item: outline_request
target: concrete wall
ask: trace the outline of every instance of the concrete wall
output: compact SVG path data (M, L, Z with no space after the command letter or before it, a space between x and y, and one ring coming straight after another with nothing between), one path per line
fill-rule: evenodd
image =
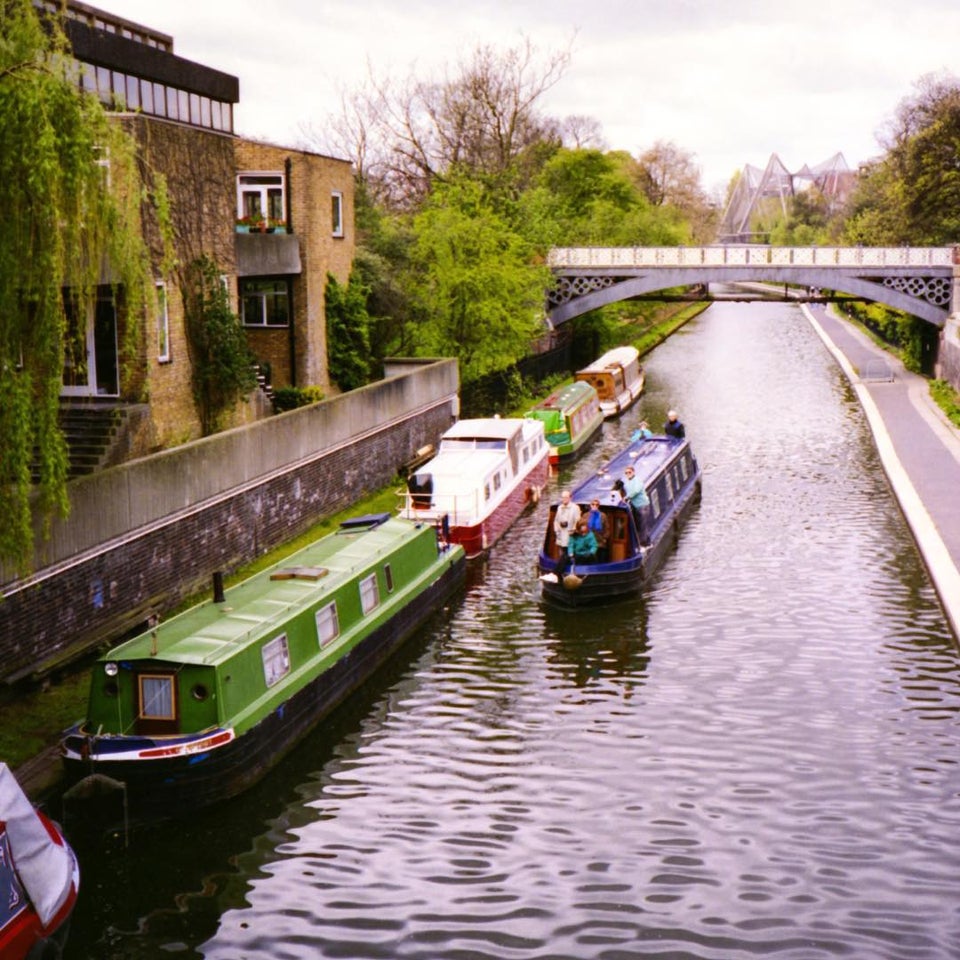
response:
M206 584L214 570L230 571L291 538L319 520L389 482L422 445L436 442L456 416L458 380L457 361L446 359L336 398L122 465L69 484L71 516L54 522L49 540L38 542L34 576L21 580L0 571L0 680L32 672L45 663L68 658L142 624L149 615L165 613Z

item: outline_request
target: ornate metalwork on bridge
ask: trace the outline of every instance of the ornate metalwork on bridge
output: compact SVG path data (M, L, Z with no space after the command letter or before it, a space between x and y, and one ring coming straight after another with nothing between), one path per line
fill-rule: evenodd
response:
M951 301L953 282L949 279L941 277L917 276L895 276L883 278L882 285L887 288L898 291L940 307L949 307ZM882 296L877 298L882 301Z
M700 247L610 248L559 248L551 251L548 262L557 281L547 296L550 322L556 325L602 305L662 290L714 283L760 282L782 285L789 296L819 296L823 290L840 291L850 296L881 302L920 317L939 326L944 323L955 300L955 290L960 281L960 248L776 247L748 244Z

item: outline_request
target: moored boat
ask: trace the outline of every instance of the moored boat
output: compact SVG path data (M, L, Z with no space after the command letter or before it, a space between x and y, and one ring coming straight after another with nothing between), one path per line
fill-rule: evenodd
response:
M23 960L36 957L59 956L79 889L79 870L76 857L59 828L32 804L5 763L0 762L0 957L4 960Z
M468 559L476 558L490 548L519 516L527 505L538 501L549 474L549 450L542 422L533 419L477 418L458 421L444 433L436 456L409 476L400 509L402 517L427 521L441 527L447 539L463 546Z
M634 346L622 346L610 350L601 357L575 374L575 380L590 383L597 391L600 401L600 405L605 418L612 418L620 415L637 400L643 391L645 380L645 375L639 360L639 353Z
M618 598L638 592L662 562L674 541L679 525L699 498L701 486L701 470L687 440L656 436L633 441L601 470L587 479L572 492L571 498L585 516L594 500L599 502L609 536L604 549L593 559L565 561L557 544L554 525L558 504L551 505L546 532L538 561L543 598L567 606L581 606ZM614 485L632 466L650 498L640 519Z
M336 531L226 591L216 576L213 598L106 652L93 667L87 718L66 734L61 748L72 793L81 796L83 783L111 781L125 794L131 819L167 819L223 800L251 786L330 711L355 689L466 579L463 549L441 542L432 526L382 514L350 518Z
M557 389L524 415L529 418L540 420L544 425L546 440L550 448L549 463L555 464L574 460L598 435L604 419L596 389L586 381L575 381Z

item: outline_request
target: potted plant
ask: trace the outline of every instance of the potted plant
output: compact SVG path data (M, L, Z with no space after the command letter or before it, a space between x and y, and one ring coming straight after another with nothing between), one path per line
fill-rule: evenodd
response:
M265 232L267 228L267 218L261 214L257 213L236 219L236 228L237 232Z

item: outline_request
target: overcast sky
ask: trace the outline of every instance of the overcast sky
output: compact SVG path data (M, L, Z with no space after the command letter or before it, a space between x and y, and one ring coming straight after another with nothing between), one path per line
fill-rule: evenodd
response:
M317 125L337 110L342 91L358 89L371 66L378 76L431 78L467 59L478 43L506 49L530 39L545 58L570 46L572 57L565 75L543 100L544 111L554 116L587 115L600 121L607 147L638 154L658 140L671 141L694 156L707 190L723 189L732 174L748 163L762 168L775 152L790 170L823 162L840 151L851 167L882 152L876 135L923 74L946 71L960 75L960 2L956 0L781 0L486 0L462 3L452 0L166 0L91 0L96 6L174 36L175 53L239 77L240 101L234 121L238 133L292 146L303 143L303 125Z

